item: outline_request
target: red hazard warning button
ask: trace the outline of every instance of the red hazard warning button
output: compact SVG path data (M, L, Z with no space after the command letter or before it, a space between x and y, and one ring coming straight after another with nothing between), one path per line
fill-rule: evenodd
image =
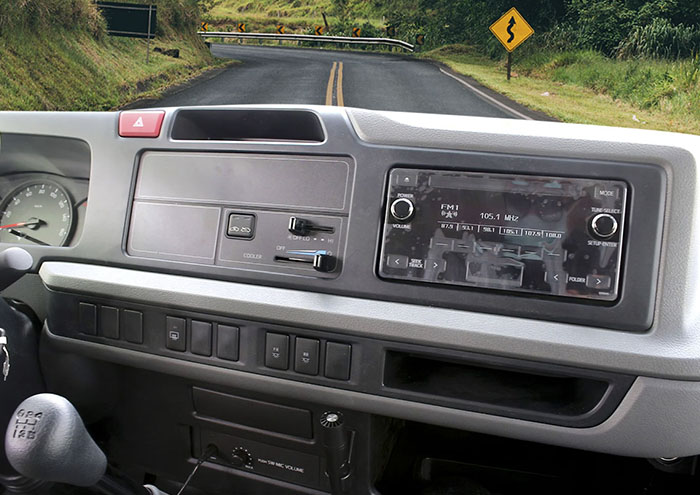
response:
M165 114L165 111L128 111L120 113L119 120L119 135L122 137L133 137L154 138L159 137Z

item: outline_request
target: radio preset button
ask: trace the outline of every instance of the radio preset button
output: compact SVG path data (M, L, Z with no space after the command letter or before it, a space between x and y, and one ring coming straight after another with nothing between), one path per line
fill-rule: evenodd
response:
M602 213L595 216L591 221L591 229L595 235L601 238L608 238L614 235L618 229L618 221L611 215L606 213Z
M406 198L398 198L393 201L390 208L390 212L394 219L398 221L403 222L408 221L413 215L415 210L413 202Z

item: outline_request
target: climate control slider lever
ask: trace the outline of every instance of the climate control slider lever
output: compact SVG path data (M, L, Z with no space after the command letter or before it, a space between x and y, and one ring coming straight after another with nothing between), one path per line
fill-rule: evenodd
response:
M309 251L300 250L298 251L288 251L285 256L275 256L274 260L277 262L288 263L298 263L311 264L316 271L325 273L332 272L336 266L336 259L325 250Z
M334 233L335 231L334 227L324 226L319 226L308 220L292 216L289 222L288 230L295 235L305 236L313 232L319 232Z

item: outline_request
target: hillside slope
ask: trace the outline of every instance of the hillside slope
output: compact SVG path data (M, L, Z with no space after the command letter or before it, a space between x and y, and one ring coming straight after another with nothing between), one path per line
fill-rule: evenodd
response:
M370 0L348 0L344 10L346 19L342 19L343 15L334 4L333 0L222 0L210 0L204 16L216 27L224 30L232 28L236 23L246 22L248 31L267 32L273 32L278 23L284 24L287 32L304 32L318 25L324 25L323 13L325 13L330 24L337 26L352 19L357 25L368 23L378 28L382 26L382 17L374 1Z
M167 0L159 3L159 26L156 39L151 43L151 48L179 48L180 58L175 58L151 51L150 63L146 65L146 40L113 37L106 35L104 22L93 3L88 0L26 0L0 4L0 110L104 110L113 109L146 95L154 96L170 85L181 82L219 63L212 56L202 41L194 33L198 19L196 3L183 0Z

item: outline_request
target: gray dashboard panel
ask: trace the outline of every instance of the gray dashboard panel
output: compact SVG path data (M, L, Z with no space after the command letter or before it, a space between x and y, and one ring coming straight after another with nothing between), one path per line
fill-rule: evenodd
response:
M31 250L48 288L148 302L353 334L641 375L613 417L598 427L577 431L341 391L258 376L241 377L241 387L266 386L273 393L319 398L344 407L495 434L609 452L651 457L700 453L700 317L698 301L700 262L693 251L700 242L697 160L700 155L700 137L636 130L508 120L374 112L351 109L308 107L322 118L328 140L319 144L243 142L239 143L206 142L206 150L329 155L348 153L348 147L363 146L362 157L372 154L387 163L400 153L415 155L416 162L443 159L455 150L644 163L663 168L668 182L660 269L653 325L646 333L634 334L588 325L539 320L534 313L528 318L362 298L359 293L332 295L316 291L323 284L313 280L303 281L309 289L268 287L277 280L269 274L242 275L234 281L219 279L210 266L188 271L163 262L152 262L146 271L124 255L127 209L126 199L134 193L136 157L150 149L202 149L202 143L174 142L166 138L173 119L167 117L162 138L150 140L130 140L117 137L116 114L46 114L0 113L0 131L76 137L90 143L93 155L90 200L84 235L77 246L58 250L37 247ZM97 357L222 383L231 378L232 372L189 363L174 364L170 359L151 356L146 359L130 351L100 347L89 343L49 337L63 349L90 353ZM363 221L381 216L381 208L351 214L349 235L357 234ZM370 260L365 272L347 275L351 280L374 275L374 250L359 261ZM362 183L362 194L383 196L384 184Z
M637 334L527 319L348 297L195 278L75 263L47 262L42 265L40 274L47 288L69 292L116 298L122 300L197 309L205 312L235 315L250 319L377 338L479 352L656 377L695 380L695 376L688 372L696 361L692 348L684 350L665 342L654 343L655 334Z
M306 111L315 113L321 117L327 139L321 143L244 141L236 142L172 140L168 137L180 110L167 108L163 131L158 139L119 138L116 134L117 114L104 114L90 118L91 114L69 114L72 124L64 123L62 127L80 127L94 154L95 171L92 178L90 204L85 227L86 236L74 251L54 251L37 248L32 251L39 264L43 259L76 259L87 262L220 279L253 284L341 294L356 297L375 298L531 318L569 322L584 325L638 331L648 331L652 318L660 241L658 236L663 218L657 205L663 203L668 171L659 166L669 155L657 147L647 145L645 159L630 162L622 151L611 161L602 161L594 154L584 160L573 158L563 151L551 152L543 145L542 152L535 155L522 154L503 139L497 140L490 153L427 149L418 147L378 146L359 139L344 108L306 107ZM607 309L550 298L520 298L494 291L459 290L443 287L381 281L376 275L378 232L381 227L386 177L389 169L399 164L403 166L507 172L515 170L525 173L624 179L632 183L634 207L641 214L628 216L630 240L637 235L639 248L627 253L626 262L646 269L628 271L621 300ZM274 273L241 269L223 271L219 266L125 256L130 204L124 201L135 193L138 164L141 156L153 150L244 153L282 154L327 159L337 157L354 159L354 187L350 193L350 210L347 227L347 245L339 276L332 279L315 277L307 272L284 277ZM66 119L65 114L33 114L30 120L41 121L34 132L48 133L45 118ZM9 113L0 115L0 132L5 118L17 117L14 128L30 116ZM422 115L417 118L441 120L441 116ZM462 133L460 144L464 145L471 133ZM300 107L279 107L280 113ZM690 155L678 153L687 163ZM268 109L275 107L230 107ZM472 122L476 129L481 120Z
M476 413L313 385L193 363L85 342L53 335L46 327L43 333L43 341L50 349L84 355L120 364L228 387L234 381L239 389L251 391L264 389L267 393L286 398L308 397L334 407L350 409L478 432L614 454L652 458L696 455L700 449L700 384L695 382L672 381L649 378L638 378L614 414L603 424L590 428L567 428ZM660 415L659 404L673 405Z

